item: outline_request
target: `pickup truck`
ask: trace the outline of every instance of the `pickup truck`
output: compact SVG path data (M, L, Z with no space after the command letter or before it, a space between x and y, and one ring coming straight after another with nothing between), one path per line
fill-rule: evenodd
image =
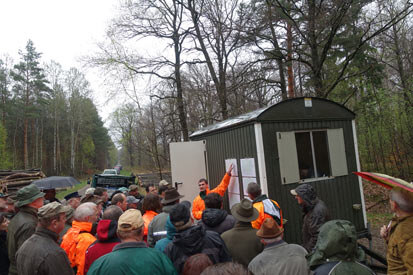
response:
M111 196L111 194L121 187L124 187L129 188L130 185L135 184L135 181L136 177L134 176L129 176L105 174L95 174L93 177L92 184L91 184L93 188L99 187L106 188L108 191L108 195Z

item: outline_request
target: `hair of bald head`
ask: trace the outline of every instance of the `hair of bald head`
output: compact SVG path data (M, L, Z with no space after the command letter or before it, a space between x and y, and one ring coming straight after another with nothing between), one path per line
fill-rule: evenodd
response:
M390 199L395 202L398 206L401 211L408 213L413 213L413 193L401 188L396 187L391 190L390 195Z
M91 216L96 215L97 206L95 203L91 202L85 202L87 203L80 204L76 209L74 213L74 220L79 221L87 221L87 218Z
M111 203L112 205L116 205L118 203L123 203L124 200L126 200L126 196L122 193L119 193L115 194L112 198Z
M123 212L121 208L115 205L110 205L112 206L107 207L104 212L102 218L103 219L109 220L118 221L120 216L124 213Z

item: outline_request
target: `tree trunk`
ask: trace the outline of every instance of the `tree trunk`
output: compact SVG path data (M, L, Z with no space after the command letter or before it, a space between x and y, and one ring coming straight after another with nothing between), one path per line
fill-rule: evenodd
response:
M57 118L57 110L56 103L55 101L54 117L54 121L53 144L53 171L56 176L57 174L57 129L58 125Z
M288 74L288 92L289 98L293 98L295 97L294 88L294 79L293 75L292 56L292 29L291 24L288 20L287 23L287 37L288 57L288 70L287 68Z
M188 0L188 7L191 14L191 18L194 25L196 37L199 43L201 50L206 61L207 66L214 83L218 95L220 107L221 111L222 119L227 119L227 113L226 98L223 98L224 96L226 97L226 84L220 82L213 66L212 61L210 57L202 36L200 29L199 23L198 22L199 18L199 14L195 10L194 4L194 0Z
M23 153L24 165L24 169L28 169L29 165L28 152L28 119L26 118L24 119L23 136L23 140L24 138L23 144L24 142L23 149Z
M316 16L316 0L308 0L309 10L308 23L309 35L309 39L311 51L311 58L313 67L312 68L312 78L313 84L315 91L316 96L320 97L324 97L323 90L323 85L322 80L320 63L318 49L318 44L316 34L316 28L315 24Z
M174 38L175 61L175 78L177 90L177 100L179 119L181 127L182 136L184 141L188 141L189 139L188 129L185 109L184 106L183 96L183 92L181 79L181 75L180 68L181 70L180 57L180 51L179 38L177 33L175 33Z
M41 119L41 123L40 140L40 159L39 168L42 168L43 166L43 138L44 128L44 124L43 119Z
M285 80L283 55L279 46L279 45L275 28L273 24L273 20L272 7L271 3L267 0L266 2L268 15L269 19L269 26L271 31L272 41L274 49L274 57L277 63L279 75L280 86L282 97L283 99L287 99L288 95L287 93L287 89Z
M71 151L70 157L71 155L70 160L71 176L74 176L75 172L75 131L74 127L75 127L73 122L72 121L71 130L71 136L70 153Z

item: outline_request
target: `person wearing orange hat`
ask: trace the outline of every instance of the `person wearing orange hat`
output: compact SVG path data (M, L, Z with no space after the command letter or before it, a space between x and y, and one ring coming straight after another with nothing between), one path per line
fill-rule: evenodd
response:
M261 227L256 234L264 245L264 250L259 254L249 263L248 268L253 274L267 274L292 275L296 274L298 275L311 274L306 259L307 251L301 246L294 244L289 244L283 241L283 235L284 229L279 226L273 218L266 218Z

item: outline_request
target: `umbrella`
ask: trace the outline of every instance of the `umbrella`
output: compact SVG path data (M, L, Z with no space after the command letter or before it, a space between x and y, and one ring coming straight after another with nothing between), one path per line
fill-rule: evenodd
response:
M369 172L355 172L353 173L367 180L385 187L385 188L390 189L391 189L395 187L399 187L411 192L413 192L413 183L410 183L398 178L392 177L388 175L384 174Z
M50 177L44 178L31 182L34 184L40 189L46 190L48 189L52 189L63 188L72 187L77 184L80 184L80 182L74 178L73 177L61 176L54 176Z

